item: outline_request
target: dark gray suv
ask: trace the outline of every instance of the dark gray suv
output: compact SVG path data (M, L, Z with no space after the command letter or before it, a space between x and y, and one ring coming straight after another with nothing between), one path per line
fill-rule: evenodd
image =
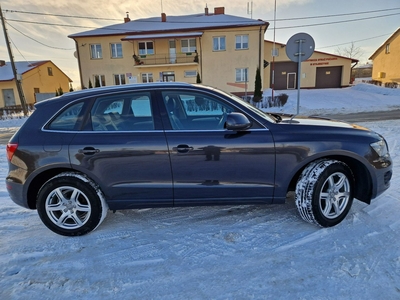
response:
M209 87L179 83L155 83L99 88L70 93L36 104L36 109L7 145L9 168L6 184L12 200L23 207L37 210L44 224L58 234L71 236L85 234L95 229L105 217L108 210L154 207L283 203L289 191L295 191L295 199L300 215L304 220L325 227L334 226L343 220L351 207L354 198L367 203L389 187L392 174L392 164L386 142L381 135L359 126L323 118L264 113L236 97Z

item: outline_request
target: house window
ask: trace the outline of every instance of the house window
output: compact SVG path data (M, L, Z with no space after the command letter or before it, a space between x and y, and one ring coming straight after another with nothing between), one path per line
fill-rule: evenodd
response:
M386 43L385 52L387 54L391 53L390 52L390 43L388 43L387 45Z
M195 70L186 70L188 71L184 71L184 77L196 77L197 75L197 71Z
M195 52L196 50L196 39L194 38L190 38L192 39L182 39L181 42L181 52Z
M222 51L226 50L225 41L225 36L221 37L213 37L213 51Z
M102 49L101 44L91 44L90 47L91 55L91 59L101 59L102 57Z
M121 58L123 57L122 52L122 44L120 43L112 43L111 46L111 57L114 58Z
M153 74L151 73L143 73L142 76L142 82L145 83L149 83L154 81L153 78Z
M48 74L49 76L53 76L52 67L47 67Z
M114 84L117 85L121 85L126 84L125 77L125 75L123 74L114 74Z
M248 69L246 68L237 68L236 71L236 82L247 82L248 80Z
M105 79L105 75L94 75L94 85L95 87L99 87L106 86Z
M152 41L147 41L145 42L140 42L138 43L139 49L139 55L155 54L154 53L154 45Z
M237 35L235 41L236 39L236 49L248 49L248 35Z

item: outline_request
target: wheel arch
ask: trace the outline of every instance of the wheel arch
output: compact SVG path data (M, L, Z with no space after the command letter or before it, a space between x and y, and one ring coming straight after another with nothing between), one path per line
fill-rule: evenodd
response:
M48 169L36 175L31 181L27 190L27 194L28 204L30 209L36 209L36 202L38 193L43 184L52 178L64 172L77 172L73 169L64 167L58 167L60 168L56 168Z
M319 157L305 163L299 170L298 169L292 178L288 187L287 192L295 190L296 184L300 176L303 171L308 165L314 161L321 159L332 159L340 161L346 164L349 168L353 174L354 180L354 198L366 203L370 204L372 196L372 180L371 175L364 163L355 158L343 155L329 155L331 156Z

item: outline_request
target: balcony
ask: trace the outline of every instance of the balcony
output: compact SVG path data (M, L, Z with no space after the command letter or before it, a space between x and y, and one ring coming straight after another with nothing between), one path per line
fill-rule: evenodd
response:
M134 53L133 58L135 63L135 67L147 67L165 65L197 65L199 62L199 57L197 52L189 52L185 53L179 53L173 54L167 53L161 54L135 55Z

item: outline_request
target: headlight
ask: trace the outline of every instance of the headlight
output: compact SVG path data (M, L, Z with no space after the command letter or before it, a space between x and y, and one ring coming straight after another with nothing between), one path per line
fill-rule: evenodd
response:
M388 153L388 148L386 143L385 140L382 139L382 140L370 144L371 146L379 156L380 157L386 156Z

